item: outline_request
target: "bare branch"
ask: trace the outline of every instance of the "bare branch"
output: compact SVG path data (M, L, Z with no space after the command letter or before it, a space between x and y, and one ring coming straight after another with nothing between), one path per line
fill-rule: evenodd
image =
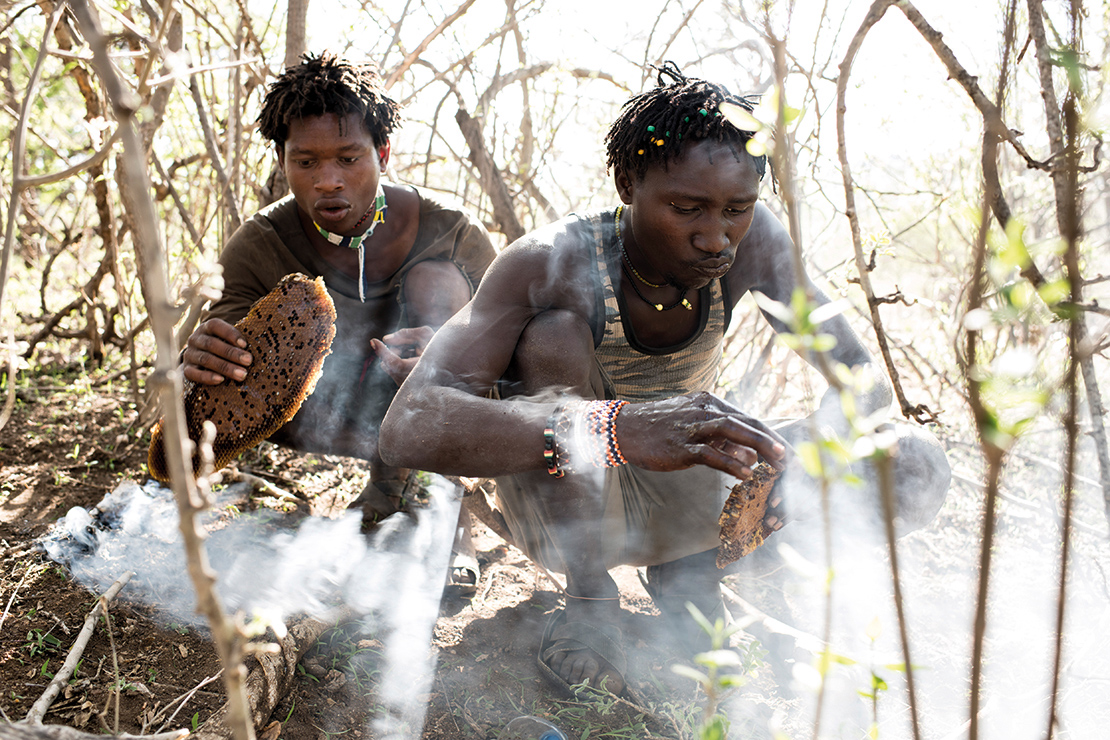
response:
M215 576L209 567L195 516L206 504L199 495L191 469L191 455L184 449L188 441L183 408L181 375L175 370L177 352L174 343L172 306L169 301L157 215L150 194L143 147L133 118L138 100L126 90L107 56L107 45L97 16L85 0L71 0L71 6L94 53L94 65L106 88L123 137L124 154L120 161L123 194L129 203L133 225L133 237L143 274L142 286L157 346L157 365L151 381L160 393L165 422L166 450L173 488L179 509L179 524L185 546L187 566L198 598L198 610L207 615L217 651L225 668L224 679L231 707L230 718L237 740L253 740L254 735L243 687L242 638L236 626L226 618L218 595L214 589Z
M36 724L40 724L51 704L75 670L93 633L97 621L103 610L102 605L108 601L112 600L129 581L134 574L132 571L127 571L103 594L87 617L82 628L62 665L55 674L44 692L31 708L26 716L27 721Z
M466 13L476 0L464 0L457 10L447 17L408 54L398 67L393 70L387 78L384 84L385 89L390 89L430 45L432 41L440 35L452 24Z
M876 0L871 7L850 43L839 68L840 72L837 83L837 123L838 151L845 193L845 215L849 220L860 287L864 291L870 310L870 316L883 359L902 413L907 418L912 418L922 424L936 422L936 415L922 404L911 404L906 397L886 339L886 333L879 311L871 281L867 262L864 256L861 231L854 195L855 188L848 159L845 132L846 95L853 62L868 32L882 17L895 0Z

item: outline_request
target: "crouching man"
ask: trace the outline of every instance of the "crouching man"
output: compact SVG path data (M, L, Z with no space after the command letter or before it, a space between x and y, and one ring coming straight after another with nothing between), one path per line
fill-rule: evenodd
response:
M381 427L381 454L388 464L466 476L497 478L498 499L516 545L545 568L567 574L565 607L553 616L541 643L541 670L568 686L588 680L620 694L625 684L618 590L607 570L619 564L646 566L647 588L664 614L681 621L689 599L710 615L723 609L715 560L719 513L733 483L748 478L760 457L779 469L788 466L788 441L768 425L713 395L732 309L749 290L786 303L802 278L821 304L829 300L793 268L792 244L784 228L757 199L766 159L751 156L744 147L751 134L732 126L717 110L724 101L750 109L750 104L720 86L684 76L670 64L660 70L658 87L629 99L607 133L607 151L620 205L596 213L573 215L518 240L497 256L472 301L440 330L400 390ZM903 486L900 514L928 522L943 500L948 481L942 474L933 483ZM842 316L822 326L838 340L831 358L852 368L868 367L872 358ZM903 457L943 452L925 432L903 433ZM867 397L874 410L890 403L890 385L881 385ZM783 526L782 509L771 507L765 521L773 530ZM768 315L777 331L786 328Z
M466 303L495 254L486 230L472 215L425 189L388 182L384 174L390 158L390 136L400 121L400 106L387 95L374 66L354 63L325 52L289 68L268 87L259 118L259 133L272 144L292 193L245 222L229 239L220 256L225 283L223 294L188 340L183 356L184 377L200 384L220 384L227 378L242 380L253 359L234 324L288 273L322 276L336 309L336 334L320 380L295 417L270 438L302 451L358 457L370 463L371 481L354 505L362 507L365 520L373 522L404 507L411 471L385 467L378 453L378 427L398 387L416 363L433 332ZM477 577L476 568L466 576L472 586Z

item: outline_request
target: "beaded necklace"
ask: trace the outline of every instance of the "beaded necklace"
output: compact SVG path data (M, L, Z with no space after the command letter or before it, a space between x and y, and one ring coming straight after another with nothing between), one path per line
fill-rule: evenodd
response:
M673 303L667 306L650 300L642 294L636 283L637 279L650 287L657 288L666 287L666 284L655 284L648 281L641 276L632 264L625 248L621 234L620 220L623 209L623 205L617 208L615 216L615 223L617 243L623 258L621 263L626 275L630 277L630 283L637 296L660 312L670 310L681 305L687 310L693 310L692 304L686 298L688 289L682 289L678 299Z
M360 235L352 236L344 236L327 231L313 220L313 223L318 232L330 243L337 246L358 250L359 262L358 274L360 302L365 302L365 279L364 275L365 259L365 243L374 232L379 223L384 223L387 206L384 189L379 181L375 199L372 205L353 228L357 230L373 213L373 218L367 231Z

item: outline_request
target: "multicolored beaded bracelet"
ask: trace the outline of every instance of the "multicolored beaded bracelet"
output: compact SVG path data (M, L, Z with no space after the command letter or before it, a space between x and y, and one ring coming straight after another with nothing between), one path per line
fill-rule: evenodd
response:
M616 439L615 424L617 415L628 402L619 400L572 402L557 408L544 427L544 458L550 475L561 477L568 472L574 473L584 463L597 468L612 467L627 464Z
M561 478L565 475L565 471L559 467L558 453L555 444L555 429L562 408L558 408L547 420L544 431L544 451L543 453L549 474L557 478Z

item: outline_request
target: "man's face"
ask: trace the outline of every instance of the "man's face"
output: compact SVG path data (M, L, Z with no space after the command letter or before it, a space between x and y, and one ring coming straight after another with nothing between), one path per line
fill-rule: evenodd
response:
M687 147L680 158L671 161L667 170L660 166L650 167L641 181L634 174L617 171L615 179L622 202L631 207L632 233L622 234L626 247L649 266L648 280L663 280L680 288L697 289L726 274L736 258L738 244L750 227L758 194L759 179L752 158L745 153L736 153L725 143L702 140Z
M291 190L300 209L326 230L341 235L355 235L352 230L373 203L381 173L388 159L389 146L376 147L360 116L354 113L343 116L329 113L323 115L291 120L285 146L278 151L279 164L283 168ZM364 232L369 223L364 221L357 233Z

